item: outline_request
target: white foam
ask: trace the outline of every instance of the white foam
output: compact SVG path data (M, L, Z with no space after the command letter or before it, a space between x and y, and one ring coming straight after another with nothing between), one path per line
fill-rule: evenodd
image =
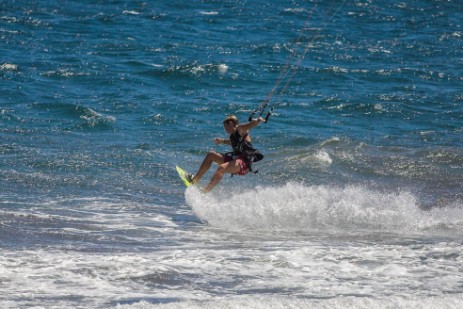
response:
M124 10L122 13L125 15L140 15L140 12L139 12L132 10Z
M0 66L0 70L9 70L13 71L17 70L18 66L15 64L5 63L1 65Z
M188 68L188 71L195 75L197 75L208 72L212 72L216 71L220 73L221 74L226 74L229 68L226 64L205 64L203 65L196 65Z
M60 68L60 69L48 71L43 73L41 73L41 75L51 77L57 76L58 77L73 77L88 76L89 74L90 73L82 72L76 72L66 68Z
M229 67L225 64L220 64L216 67L218 67L218 71L223 74L227 72Z
M324 150L319 150L315 155L316 158L320 161L326 163L331 164L333 161L329 154Z
M86 108L85 113L80 116L80 118L86 121L91 127L95 126L99 124L114 124L116 121L116 117L109 115L104 115L93 110L89 108Z
M326 186L322 185L312 186L292 183L276 187L259 187L252 189L234 188L233 192L216 190L210 194L204 195L194 188L187 190L185 194L187 203L201 220L213 226L232 229L271 230L298 231L335 229L348 230L401 231L420 231L438 228L463 230L463 209L462 205L427 211L420 209L415 196L409 192L385 192L373 190L365 187L352 185L344 187Z
M201 15L218 15L218 12L216 11L202 11L198 13Z
M387 298L374 298L347 296L331 299L303 298L292 297L262 296L236 296L224 298L217 297L212 300L198 301L190 301L176 302L160 305L151 304L145 300L135 304L117 306L118 309L131 308L176 308L180 309L185 308L192 309L225 308L229 309L234 308L272 308L276 309L297 308L312 308L323 309L342 308L365 309L376 308L380 309L385 308L420 308L424 309L441 308L459 308L463 299L462 295L450 295L439 297L422 297L411 299L404 299L401 297L392 296Z
M0 307L67 307L104 308L122 304L120 308L150 308L166 301L165 308L379 308L432 308L436 307L459 308L461 301L462 263L461 238L439 240L432 236L409 241L401 237L350 237L344 234L324 237L320 232L296 237L292 234L272 233L265 237L241 230L232 233L213 227L298 230L312 228L323 232L339 224L342 229L362 227L369 228L366 222L373 222L372 228L382 228L376 221L384 218L390 231L394 226L400 231L417 227L416 223L428 226L441 222L462 221L461 202L449 205L444 212L437 208L412 218L417 222L407 224L393 209L403 209L405 218L415 206L413 194L407 193L384 193L359 186L340 188L325 186L310 186L292 183L283 186L249 189L237 188L231 193L220 187L205 196L195 187L188 188L186 196L194 211L214 226L177 226L170 215L148 211L152 206L123 203L104 198L79 198L65 203L66 199L54 201L53 208L45 202L33 211L42 217L51 207L54 215L39 225L50 233L74 236L73 240L56 245L20 249L4 248L0 257L0 281L4 283L0 299ZM378 213L372 205L388 202L390 212ZM20 213L32 213L27 208ZM389 223L398 217L399 223Z
M285 7L284 12L299 13L305 12L307 10L304 8L286 8Z
M81 252L73 250L25 250L15 251L3 250L0 258L1 280L8 283L4 285L4 294L0 296L0 306L25 307L35 304L47 307L108 307L112 304L122 303L121 308L150 308L162 300L173 301L164 308L399 308L441 308L444 303L447 308L459 308L462 298L460 291L461 275L458 270L461 264L461 253L459 243L442 243L410 247L399 244L330 243L305 241L300 243L290 240L279 242L235 242L231 239L222 239L225 243L219 246L217 235L205 235L202 230L196 236L198 243L185 244L181 247L167 247L149 252Z

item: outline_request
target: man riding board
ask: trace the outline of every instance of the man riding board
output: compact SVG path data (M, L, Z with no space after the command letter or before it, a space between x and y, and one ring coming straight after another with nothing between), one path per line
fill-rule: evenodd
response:
M202 177L209 169L214 161L219 165L208 185L202 191L206 193L213 189L221 180L226 172L235 175L244 175L252 170L252 163L262 159L263 155L252 147L249 131L262 122L267 122L261 117L254 119L247 123L240 124L236 116L232 115L226 118L223 122L224 130L230 135L229 139L215 138L214 140L215 144L226 144L232 146L233 151L224 154L213 151L209 152L204 159L198 171L195 175L188 175L188 180L193 184L198 183Z

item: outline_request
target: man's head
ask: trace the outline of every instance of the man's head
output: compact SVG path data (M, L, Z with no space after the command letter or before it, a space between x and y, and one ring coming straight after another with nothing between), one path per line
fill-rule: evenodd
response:
M230 134L234 133L236 129L236 127L239 123L239 121L237 117L233 115L230 115L223 121L224 129Z

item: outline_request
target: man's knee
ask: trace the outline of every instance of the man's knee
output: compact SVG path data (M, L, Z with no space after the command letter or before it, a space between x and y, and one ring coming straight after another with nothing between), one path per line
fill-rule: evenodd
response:
M208 152L207 157L212 158L216 157L217 155L218 154L214 151L212 150Z
M218 153L214 151L210 151L206 156L206 160L210 162L215 162L219 164L223 163L223 159L221 158L221 154Z

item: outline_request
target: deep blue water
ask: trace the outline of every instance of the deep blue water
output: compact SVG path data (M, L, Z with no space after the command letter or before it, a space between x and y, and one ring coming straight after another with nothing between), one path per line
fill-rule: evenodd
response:
M282 232L285 244L289 239L315 234L327 238L326 242L336 244L339 238L324 235L326 227L357 235L358 231L397 233L396 237L419 234L417 242L434 243L436 233L461 250L461 242L452 238L463 234L463 24L463 6L460 1L274 1L18 1L8 0L0 2L0 244L5 255L25 262L36 253L46 266L55 263L63 252L74 251L83 262L87 251L105 259L108 252L156 252L172 246L191 248L201 245L207 257L209 248L193 234L198 233L223 245L231 241L241 248L245 240L225 234L230 230L250 230L252 234L271 230L270 242ZM252 130L253 142L266 156L257 174L224 179L212 195L217 201L187 195L174 170L176 163L193 173L211 148L224 152L229 149L214 145L213 137L226 137L221 124L224 117L233 113L245 122L251 111L264 101L287 69L290 73L283 94L280 87L269 102L276 110L269 122ZM151 288L166 291L167 298L135 296L115 303L168 302L183 298L168 291L187 289L195 279L178 275L164 281L141 275L134 282L152 292ZM50 305L105 305L121 291L102 289L94 294L57 297L52 290L43 290L43 300ZM1 298L4 305L25 306L35 302L23 287L34 283L19 280L9 273L0 278L0 286L18 296ZM197 289L219 296L265 293L258 287L250 293L219 284L222 274L212 274ZM241 216L206 211L214 208L232 211L227 200L235 200L246 208L236 210ZM106 276L91 275L113 285L119 279L109 269ZM291 281L274 289L272 295L290 294ZM405 231L395 225L398 213L407 213L404 219ZM27 269L47 284L54 280L36 273L34 269ZM328 217L313 219L319 206ZM343 221L347 212L363 215ZM457 283L448 293L463 293ZM349 292L341 291L319 297L335 297ZM55 254L41 256L41 250L56 250ZM256 193L250 197L239 197L248 190ZM2 262L6 270L17 266ZM295 243L292 248L302 248L307 244ZM278 209L294 209L282 215ZM449 259L461 260L461 252ZM64 278L61 284L74 290ZM212 176L207 173L202 185ZM382 213L389 208L394 215ZM261 276L250 270L249 276ZM277 192L270 202L265 199Z

